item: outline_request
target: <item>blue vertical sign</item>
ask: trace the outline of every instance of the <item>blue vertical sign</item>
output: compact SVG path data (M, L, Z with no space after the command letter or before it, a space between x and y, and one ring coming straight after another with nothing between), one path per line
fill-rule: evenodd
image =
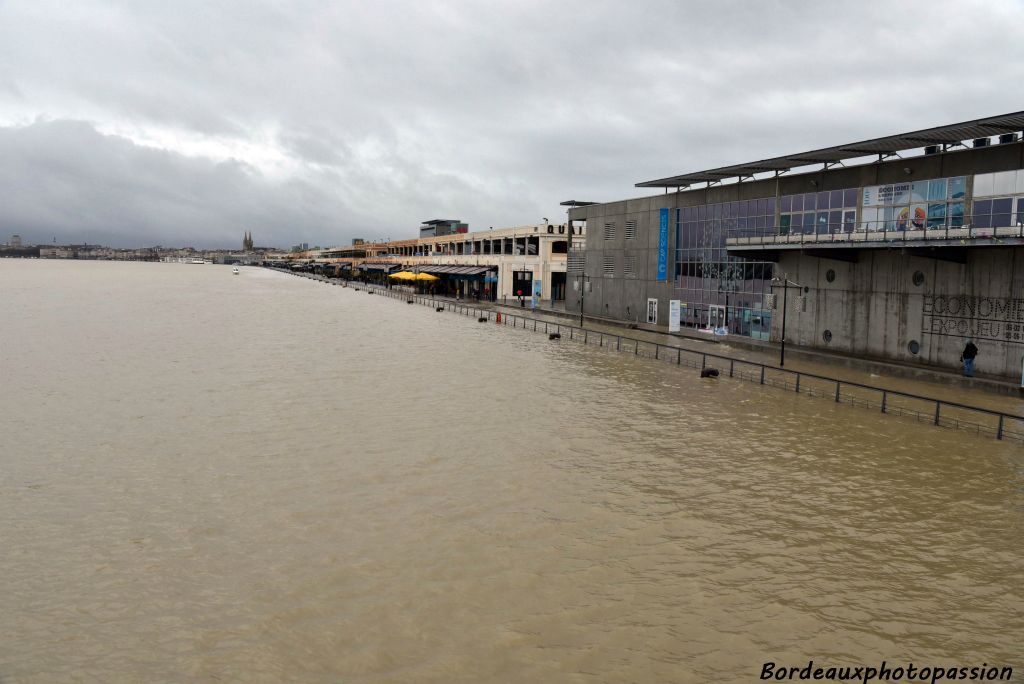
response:
M657 279L659 281L667 281L668 243L669 208L660 208L660 215Z

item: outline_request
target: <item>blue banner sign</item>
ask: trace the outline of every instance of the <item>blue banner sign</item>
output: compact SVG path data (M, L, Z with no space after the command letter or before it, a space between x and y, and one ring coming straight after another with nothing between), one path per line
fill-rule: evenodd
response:
M658 253L657 281L667 281L668 246L669 208L661 208L660 213L659 242Z

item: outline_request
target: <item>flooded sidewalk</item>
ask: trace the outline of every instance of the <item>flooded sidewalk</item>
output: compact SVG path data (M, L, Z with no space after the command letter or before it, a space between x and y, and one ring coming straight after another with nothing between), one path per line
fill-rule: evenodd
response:
M778 367L778 351L774 349L753 349L731 340L702 339L621 326L613 322L599 322L588 318L580 329L577 315L570 317L565 313L470 299L461 299L416 293L405 287L386 288L376 284L348 283L348 287L384 294L413 297L420 303L441 305L486 313L492 318L498 313L515 320L513 328L521 321L533 321L558 330L570 330L569 339L600 347L606 347L659 361L702 368L706 365L717 368L721 374L813 396L831 398L835 401L947 427L1024 441L1024 399L985 391L976 387L962 387L860 370L844 365L825 363L787 355L785 368ZM319 276L303 275L332 285L339 283ZM578 340L581 330L585 340Z
M860 370L844 364L808 360L799 356L803 350L796 348L793 355L788 348L785 369L803 373L814 374L889 390L925 396L1024 416L1024 398L991 392L976 387L952 385ZM778 349L754 350L743 344L734 344L730 338L720 341L709 335L707 341L693 336L701 334L691 330L685 335L668 334L627 327L610 322L599 322L587 316L582 327L603 334L635 339L650 343L697 353L713 354L754 363L778 366L780 358ZM460 303L567 326L579 326L579 316L521 307L499 303L459 300ZM455 299L434 297L440 301L456 302Z
M656 360L701 368L705 366L716 367L722 375L818 397L832 398L836 401L897 416L908 416L918 421L1024 442L1024 400L970 388L956 388L929 382L864 372L846 367L789 359L784 369L777 366L778 357L767 351L752 350L713 340L707 341L589 321L582 328L562 315L494 303L446 298L362 285L365 289L414 297L418 303L454 307L463 312L478 312L491 316L500 313L515 326L546 333L552 325L555 331L569 330L569 339L649 358ZM1002 417L985 411L1007 414Z

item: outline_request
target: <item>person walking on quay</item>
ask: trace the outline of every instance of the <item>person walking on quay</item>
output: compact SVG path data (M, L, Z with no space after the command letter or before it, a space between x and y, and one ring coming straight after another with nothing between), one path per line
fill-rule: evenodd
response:
M973 377L974 361L978 352L978 347L974 344L972 339L969 337L961 355L961 360L963 364L964 377Z

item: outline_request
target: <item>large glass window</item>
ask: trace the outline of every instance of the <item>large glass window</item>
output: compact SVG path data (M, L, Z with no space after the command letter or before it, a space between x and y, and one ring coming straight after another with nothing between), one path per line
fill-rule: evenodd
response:
M949 191L948 198L954 200L963 200L966 195L966 177L957 177L949 179Z
M914 231L926 229L944 229L951 214L948 201L954 194L962 201L966 185L966 177L945 178L868 187L863 188L863 203L860 228L867 231Z
M972 216L968 217L967 223L976 228L999 228L1013 226L1024 221L1024 214L1021 210L1021 202L1024 198L1024 170L1018 170L974 175ZM1018 210L1014 216L1015 205Z
M679 209L676 215L677 227L676 263L674 270L677 296L686 306L682 324L687 325L706 326L709 307L715 307L732 333L744 335L764 334L763 325L755 325L751 322L765 320L764 295L770 291L769 282L772 276L772 265L764 262L753 262L729 255L726 249L726 237L775 234L775 199L749 200Z
M850 233L854 231L856 220L856 211L850 210L843 212L843 232Z
M965 204L963 202L949 203L947 211L950 227L955 228L963 227L964 222L964 208Z
M835 190L784 196L780 198L780 225L787 225L790 233L818 234L837 233L845 230L844 214L848 212L856 213L858 192L855 188ZM848 229L853 230L853 222Z
M992 226L992 219L991 214L992 204L992 200L976 200L973 207L972 226L978 228L988 228Z
M910 201L914 203L919 203L927 201L928 185L928 181L918 181L911 184Z
M992 201L992 227L1007 227L1011 225L1012 198L999 198Z
M802 215L803 223L803 232L806 234L813 234L814 230L815 212L807 212Z

